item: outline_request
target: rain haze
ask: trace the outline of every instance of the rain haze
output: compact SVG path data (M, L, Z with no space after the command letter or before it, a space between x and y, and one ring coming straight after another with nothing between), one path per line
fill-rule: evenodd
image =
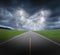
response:
M0 27L4 27L18 30L40 30L55 29L60 28L60 2L59 4L60 0L0 0Z

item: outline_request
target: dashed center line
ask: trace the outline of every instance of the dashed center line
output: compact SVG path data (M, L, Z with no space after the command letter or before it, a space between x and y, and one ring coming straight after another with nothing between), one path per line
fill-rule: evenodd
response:
M33 39L29 38L29 55L31 55L31 50L32 42L31 44L32 40Z

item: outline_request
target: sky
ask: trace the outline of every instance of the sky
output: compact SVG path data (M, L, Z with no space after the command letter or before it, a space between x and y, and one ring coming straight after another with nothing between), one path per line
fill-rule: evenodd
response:
M18 30L42 30L55 29L60 28L60 0L0 0L0 27L4 27Z

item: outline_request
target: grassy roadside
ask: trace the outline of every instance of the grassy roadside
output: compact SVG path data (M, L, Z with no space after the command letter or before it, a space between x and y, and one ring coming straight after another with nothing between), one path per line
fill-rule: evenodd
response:
M60 29L55 29L57 30L49 30L39 31L35 31L35 32L40 34L44 36L57 42L60 43Z
M23 33L27 31L22 31L12 30L0 29L0 41L1 41L11 38L15 36Z

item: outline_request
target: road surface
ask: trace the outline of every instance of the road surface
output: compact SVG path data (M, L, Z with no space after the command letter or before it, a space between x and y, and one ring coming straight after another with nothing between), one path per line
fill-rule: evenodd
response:
M49 40L46 38L34 32L30 31L28 32L27 32L21 35L19 35L11 39L6 41L6 44L4 41L3 44L0 44L0 55L60 55L60 46L54 42Z

